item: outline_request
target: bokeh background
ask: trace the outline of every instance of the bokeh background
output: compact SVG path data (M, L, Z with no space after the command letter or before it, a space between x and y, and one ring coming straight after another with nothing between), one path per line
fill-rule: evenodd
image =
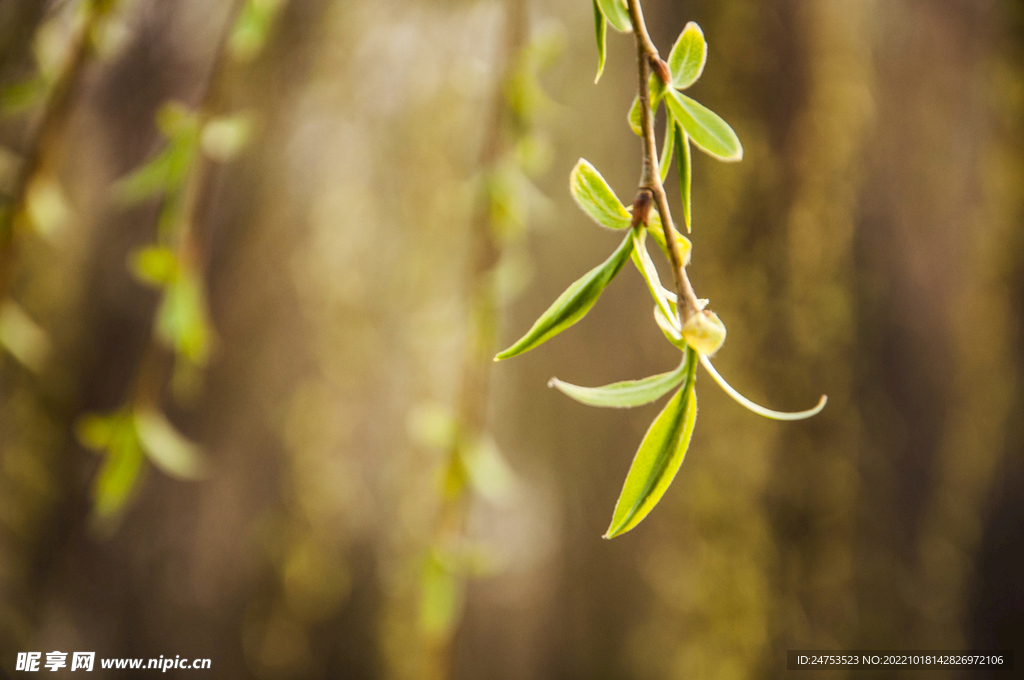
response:
M9 0L0 4L0 85L5 86L0 179L9 210L34 210L35 220L16 219L2 262L4 353L0 370L0 675L14 673L17 651L96 651L98 657L211 657L213 670L168 673L233 678L782 678L787 649L1014 649L1024 638L1024 427L1024 336L1024 4L1018 0L646 0L651 35L665 54L687 20L699 22L709 42L708 66L692 94L732 123L746 150L739 165L694 154L693 283L730 328L716 365L740 391L777 409L806 409L825 391L830 401L821 416L801 423L768 422L743 410L699 374L700 417L686 462L659 507L632 533L601 541L633 452L658 407L609 412L585 407L544 386L551 376L590 386L668 370L678 359L655 326L643 280L627 267L583 322L530 354L492 366L490 352L516 338L567 284L610 253L618 238L591 223L571 202L567 174L582 155L628 200L639 178L640 146L625 123L637 76L632 36L610 33L608 65L597 86L591 3L476 0L124 0L120 2ZM152 327L162 294L134 278L125 262L156 237L168 196L118 202L114 183L165 150L170 100L205 118L244 113L247 143L229 153L208 143L187 168L190 201L181 213L213 334L207 358L173 366ZM82 417L138 404L139 393L201 451L207 474L188 481L143 461L115 511L98 514L96 480L105 456L82 445ZM948 670L927 677L986 677Z

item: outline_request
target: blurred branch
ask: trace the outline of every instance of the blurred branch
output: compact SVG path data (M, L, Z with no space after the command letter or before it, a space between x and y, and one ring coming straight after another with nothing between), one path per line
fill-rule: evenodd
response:
M658 171L659 163L654 127L654 116L650 101L649 79L652 64L666 86L672 86L667 66L661 58L648 33L639 0L628 0L629 15L633 25L638 57L638 94L641 105L641 124L643 143L643 166L639 191L634 203L634 220L645 219L652 197L661 216L672 268L677 297L683 304L679 305L680 321L684 323L700 309L696 296L685 270L685 261L671 215L666 194Z
M0 301L7 298L14 281L14 271L17 258L17 242L15 231L22 218L32 182L43 166L46 155L59 138L70 110L70 105L85 66L93 52L93 36L96 28L117 4L115 0L84 0L85 15L72 35L65 59L52 83L48 87L39 121L25 151L23 160L7 203L0 211Z

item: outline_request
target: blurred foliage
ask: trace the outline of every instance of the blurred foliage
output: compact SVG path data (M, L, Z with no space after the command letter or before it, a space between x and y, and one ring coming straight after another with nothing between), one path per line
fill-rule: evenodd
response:
M116 2L0 2L0 184L4 213L0 286L0 674L11 673L19 650L95 650L100 657L209 656L219 678L422 678L432 658L424 632L445 639L438 668L453 678L781 678L786 648L1013 648L1021 638L1020 521L1024 492L1021 368L1024 230L1024 8L1018 0L973 3L741 0L643 3L654 43L669 47L691 19L702 27L713 70L684 93L719 112L743 141L744 162L726 165L692 154L693 281L730 330L714 364L754 401L797 407L808 394L829 393L829 407L812 421L784 425L755 419L715 389L701 394L699 426L673 488L640 526L613 542L599 540L635 447L657 409L589 409L542 385L553 375L575 385L600 385L665 371L680 355L651 324L645 282L627 266L583 321L515 362L487 367L486 399L465 398L468 357L509 344L577 276L607 256L623 235L598 233L574 203L564 181L582 155L613 188L635 187L641 159L626 117L637 86L633 36L607 30L603 76L595 86L594 2L533 3L525 25L548 41L505 68L505 3L469 0L395 2L140 0ZM468 492L458 532L436 540L445 481ZM507 113L501 155L484 154L498 93ZM500 258L476 258L480 221L494 226ZM469 403L487 427L459 429ZM194 372L175 383L174 349ZM459 443L458 475L449 475L453 441ZM490 312L473 291L493 293ZM682 216L671 168L672 207Z

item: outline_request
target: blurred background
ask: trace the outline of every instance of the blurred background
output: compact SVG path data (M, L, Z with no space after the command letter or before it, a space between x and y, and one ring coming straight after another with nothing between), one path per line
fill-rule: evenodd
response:
M737 389L775 409L807 409L823 391L830 399L823 414L802 423L768 422L740 408L699 373L700 415L687 459L661 504L635 531L609 542L601 540L635 449L659 407L609 411L587 408L544 386L551 376L590 386L668 371L679 359L655 327L644 282L627 266L585 321L538 349L509 362L490 363L573 280L605 257L619 241L574 207L566 181L579 156L590 160L628 202L639 178L640 149L625 120L637 83L633 37L609 31L606 72L597 86L592 3L447 0L62 0L8 0L0 5L0 189L5 197L0 243L0 675L14 672L17 651L95 651L98 657L210 657L213 678L782 678L787 649L1014 649L1024 637L1024 426L1024 337L1024 3L1019 0L646 0L649 31L665 55L687 20L698 21L710 44L706 71L691 93L730 122L746 148L742 164L723 164L694 153L692 280L730 329L715 364ZM673 208L680 201L674 170L667 184Z

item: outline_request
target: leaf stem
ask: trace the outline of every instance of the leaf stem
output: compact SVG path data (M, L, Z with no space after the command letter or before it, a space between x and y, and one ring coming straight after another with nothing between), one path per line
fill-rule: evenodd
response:
M648 33L639 0L628 0L628 11L633 25L638 57L638 95L641 106L641 124L643 143L643 164L640 185L640 194L646 190L652 193L661 217L673 272L673 277L678 298L682 303L678 309L682 324L700 309L697 298L685 270L685 261L671 215L666 194L660 178L658 156L654 126L654 116L650 101L649 79L652 63L667 87L671 87L667 66L660 56Z

